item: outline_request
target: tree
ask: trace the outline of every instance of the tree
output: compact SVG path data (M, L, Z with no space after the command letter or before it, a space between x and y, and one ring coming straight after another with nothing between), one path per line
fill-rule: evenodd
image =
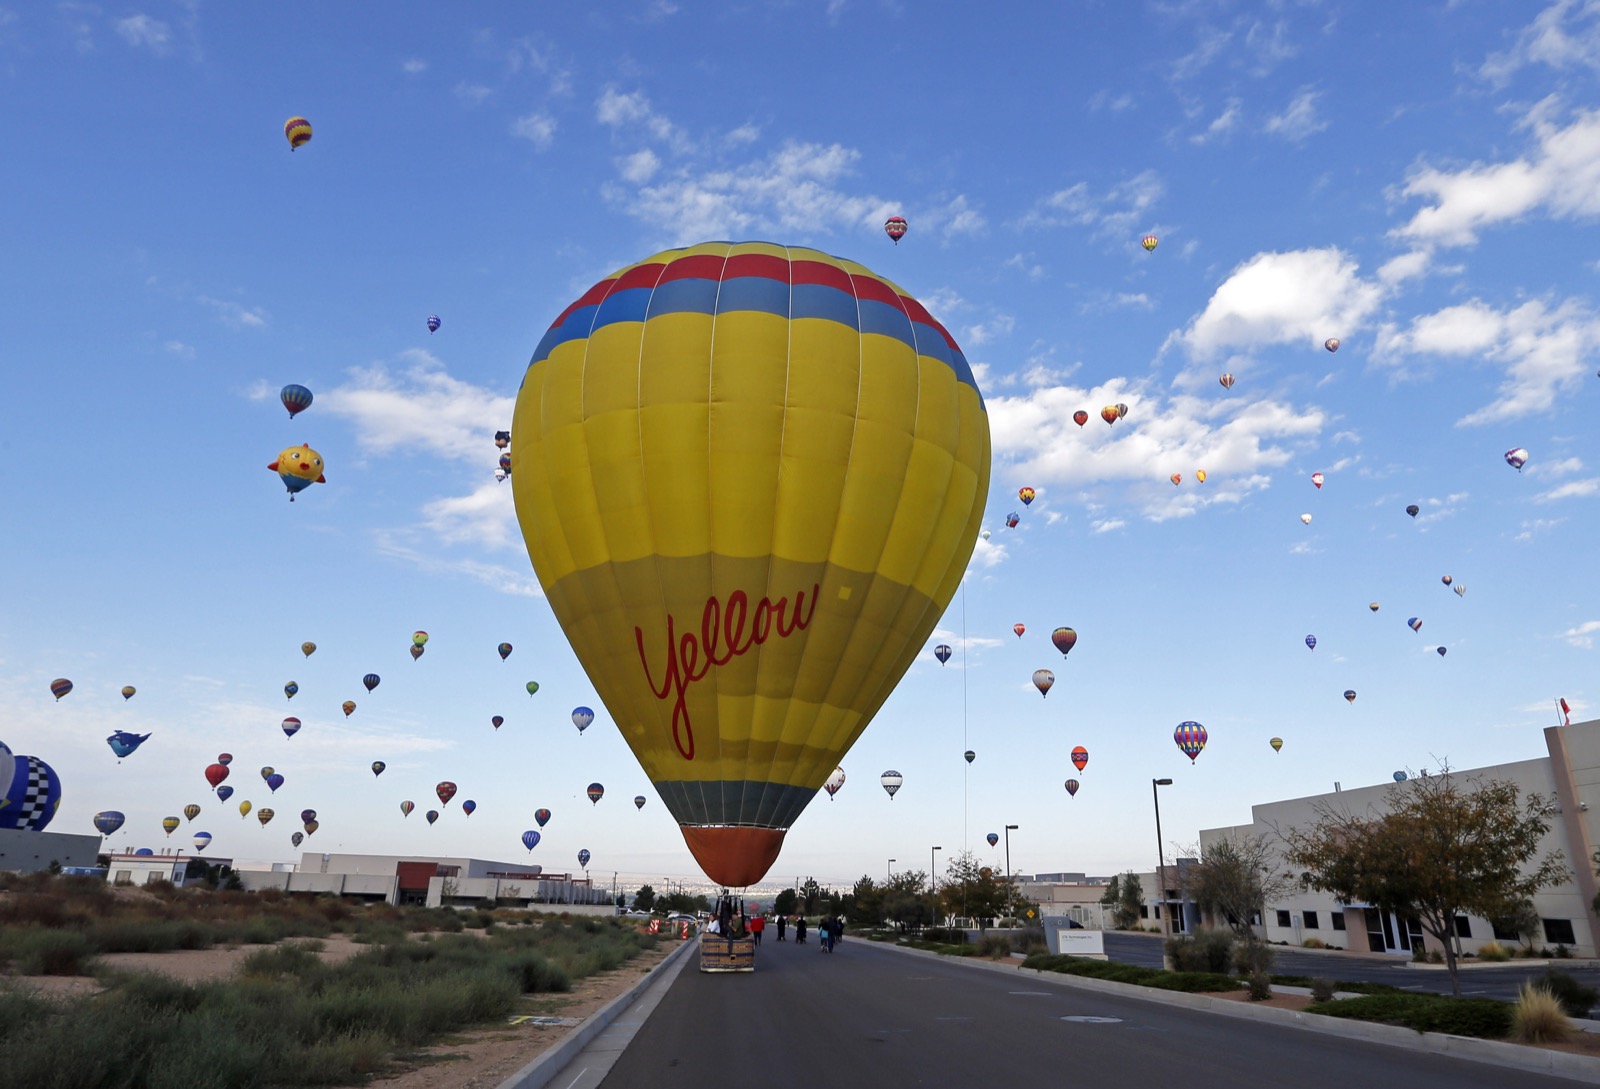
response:
M884 888L883 906L884 916L903 930L908 926L922 927L925 920L931 920L927 873L920 871L904 870L893 875Z
M989 921L1005 912L1011 903L1013 890L1011 884L996 876L992 868L981 864L971 851L961 851L949 860L940 891L941 898L949 911L965 916Z
M877 886L870 876L863 875L855 884L850 895L845 898L845 915L847 922L853 925L877 927L886 919L883 908L885 890Z
M774 912L781 915L792 915L796 913L798 908L798 897L794 889L786 888L778 893L774 900Z
M645 884L638 889L633 900L633 909L641 911L649 912L654 908L657 898L657 894L651 885Z
M1119 875L1112 875L1100 900L1100 904L1111 913L1114 926L1120 926L1118 908L1121 896Z
M1491 919L1492 924L1498 932L1515 932L1527 947L1531 950L1534 939L1541 933L1541 917L1531 899L1524 899L1513 905L1501 914Z
M1300 880L1308 887L1331 893L1344 902L1362 902L1415 919L1442 946L1454 993L1459 996L1457 916L1471 913L1488 919L1506 914L1541 889L1567 880L1560 852L1537 858L1540 840L1550 830L1554 801L1534 792L1524 801L1516 784L1503 780L1463 779L1450 774L1447 765L1439 774L1419 776L1393 785L1385 798L1385 812L1361 817L1323 806L1315 823L1285 835L1287 861L1305 870Z
M1282 869L1277 851L1262 835L1242 834L1223 838L1206 849L1200 862L1187 868L1183 881L1184 892L1201 910L1221 919L1244 942L1252 970L1266 970L1264 946L1253 922L1268 902L1280 899L1296 886L1295 876Z
M1137 925L1143 901L1142 883L1137 875L1130 871L1123 875L1120 882L1119 899L1114 910L1114 922L1118 929L1129 929Z

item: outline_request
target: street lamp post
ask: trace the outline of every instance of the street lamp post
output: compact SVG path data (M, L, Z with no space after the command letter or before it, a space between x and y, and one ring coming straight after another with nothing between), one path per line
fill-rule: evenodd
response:
M1013 898L1013 892L1009 854L1009 831L1019 829L1018 825L1004 825L1005 831L1006 882L1007 886L1008 910L1011 906L1010 902Z
M930 852L930 872L931 906L930 918L936 917L937 911L936 852L943 848L939 846L932 846Z
M1158 871L1159 893L1157 910L1161 911L1163 943L1163 967L1170 972L1174 967L1171 955L1168 951L1168 940L1171 936L1170 917L1170 905L1166 904L1166 890L1164 850L1160 825L1158 787L1173 784L1172 778L1152 779L1152 787L1158 843ZM1169 910L1160 910L1164 905Z
M892 881L892 866L898 860L891 858L887 860L886 869L886 881Z

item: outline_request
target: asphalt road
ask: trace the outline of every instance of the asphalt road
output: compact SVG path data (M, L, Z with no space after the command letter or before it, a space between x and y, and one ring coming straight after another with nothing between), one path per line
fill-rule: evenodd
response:
M1448 973L1441 968L1415 968L1406 958L1302 951L1274 945L1273 973L1352 981L1377 982L1416 991L1450 994L1451 985ZM1462 996L1494 998L1514 1002L1523 983L1552 967L1567 972L1584 984L1600 989L1600 968L1589 962L1542 960L1509 962L1507 967L1488 968L1474 967L1461 970ZM1104 945L1107 955L1112 961L1159 968L1162 963L1162 943L1158 936L1105 932Z
M1406 1085L1407 1089L1569 1089L1573 1082L1484 1064L1043 983L1029 974L984 970L941 959L917 957L852 939L828 956L814 944L764 942L755 974L705 975L690 964L633 1036L602 1084L609 1089L704 1089L708 1086L757 1084L764 1089L878 1089L907 1086L970 1089L975 1086L1065 1084L1092 1086L1181 1085L1188 1089L1220 1089L1293 1083L1297 1089Z

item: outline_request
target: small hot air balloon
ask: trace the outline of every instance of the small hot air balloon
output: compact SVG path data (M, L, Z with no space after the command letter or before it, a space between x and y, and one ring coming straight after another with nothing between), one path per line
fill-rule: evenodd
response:
M1197 482L1204 484L1208 476L1206 470L1201 469L1196 471L1195 475Z
M1465 584L1457 582L1452 588L1458 597L1464 597L1466 590Z
M94 815L93 824L102 836L108 836L113 834L122 827L125 822L125 815L119 811L102 811Z
M184 807L183 812L186 819L192 822L195 817L201 812L201 808L198 804L190 803Z
M1328 338L1324 343L1325 349L1331 353L1337 351L1341 343L1338 338Z
M1269 743L1275 752L1280 752L1283 745L1283 739L1279 737L1274 737L1270 739Z
M903 776L897 771L890 770L884 772L880 777L880 784L892 800L903 784Z
M1102 419L1109 425L1114 424L1117 420L1121 418L1115 406L1111 405L1103 406L1100 414Z
M223 752L218 754L215 762L225 767L230 766L233 759L232 753Z
M204 775L210 785L215 789L227 779L230 773L228 767L219 762L209 765L205 770Z
M362 679L362 683L368 692L372 691L381 683L381 678L376 673L368 673Z
M1406 513L1412 518L1416 518L1419 514L1420 508L1417 504L1410 504L1405 509Z
M1450 586L1453 581L1453 577L1447 574L1442 576L1441 580L1443 585Z
M280 392L280 400L289 413L291 419L312 404L313 398L312 392L303 385L290 384L284 386Z
M539 683L536 681L530 681L526 683L525 688L528 693L531 697L536 694L540 687Z
M418 646L425 646L429 640L429 636L426 631L418 630L413 633L412 640L413 645Z
M535 820L540 828L545 827L551 816L551 811L545 808L541 808L535 811Z
M595 712L587 706L579 706L574 709L571 715L571 720L581 734L593 721L595 717Z
M1520 472L1531 456L1525 448L1513 448L1505 453L1504 459L1506 463Z
M441 781L436 786L436 793L442 804L447 806L457 792L457 784L450 781Z
M841 767L836 767L824 783L822 788L829 794L830 802L844 784L846 780L846 774Z
M1300 517L1301 522L1307 525L1311 524L1313 517L1310 513L1303 513Z
M374 761L371 765L371 769L375 777L380 776L386 768L386 762L381 761Z
M239 811L242 818L247 817L252 808L252 803L248 800L243 800L239 805Z
M1117 414L1118 419L1125 418L1129 410L1129 406L1124 403L1118 403L1113 406Z
M1036 490L1032 487L1023 486L1018 492L1018 496L1026 508L1036 498Z
M1070 797L1075 797L1080 787L1080 781L1070 778L1065 781L1064 786Z
M326 483L323 460L320 454L305 444L284 448L267 467L278 473L288 492L290 501L294 501L296 493L315 483Z
M345 717L349 717L358 706L354 701L346 700L341 704L341 708Z
M261 768L259 772L260 776L265 782L271 775L275 774L275 768L269 765Z
M196 833L193 837L193 842L197 853L202 852L208 847L214 837L208 832L201 831Z
M439 819L440 815L439 811L435 810L428 810L425 815L427 821L431 826Z
M1013 625L1013 632L1019 639L1024 635L1026 629L1025 624L1019 622Z
M404 817L408 817L415 807L414 802L408 800L400 802L399 807Z
M1408 777L1406 772L1396 770L1392 776L1394 782L1402 782L1406 781Z
M181 822L177 816L167 816L161 821L161 825L168 837L178 828Z
M1376 602L1371 602L1368 607L1371 612L1376 613L1380 608L1380 603Z
M309 657L314 653L318 646L313 642L308 641L301 644L301 649L304 656Z
M292 681L285 684L283 689L287 699L291 699L299 692L299 687L296 682Z
M510 445L511 433L506 430L497 430L494 435L494 445L499 449L505 449Z
M309 121L303 117L296 116L287 120L284 125L285 136L291 146L291 152L309 141L312 136L312 127Z
M1310 477L1311 481L1316 488L1320 490L1325 480L1324 474L1320 472L1315 472Z
M947 664L952 655L952 649L949 645L941 644L934 648L934 653L936 657L942 665Z
M888 218L884 225L884 231L897 246L899 240L904 236L908 229L907 220L897 215Z
M991 832L987 834L985 838L991 847L995 847L998 843L1001 837L996 833Z
M1357 694L1355 690L1351 689L1348 689L1344 691L1343 695L1347 702L1353 703L1355 701Z
M281 727L286 737L291 737L302 728L302 722L296 717L291 716L282 720Z
M466 816L470 817L477 807L476 800L468 799L463 801L461 808L463 812Z
M498 653L502 660L506 660L513 651L513 646L508 642L502 642L497 647Z
M585 869L592 857L590 851L586 849L580 849L577 853L577 859L581 867Z
M296 831L290 836L292 845L297 848L301 845L304 839L304 836L302 832Z
M1233 374L1229 373L1224 373L1219 376L1219 382L1224 389L1231 389L1235 383L1235 378Z
M426 324L430 334L436 333L442 324L441 320L437 314L428 316Z
M980 537L986 541L990 539L992 535L992 531L987 528L985 528L980 531Z
M1186 721L1179 724L1174 731L1174 741L1183 753L1189 757L1193 763L1204 748L1208 738L1207 730L1200 723L1193 721Z
M414 661L421 658L425 652L425 647L420 645L414 645L409 648L409 652Z
M530 854L540 841L541 837L540 831L532 830L522 832L521 841Z
M57 678L50 683L50 690L57 701L58 701L73 690L73 684L70 680L63 678Z
M1313 635L1307 635L1304 640L1305 644L1309 649L1314 650L1317 644L1317 638Z
M494 729L497 730L503 725L504 720L503 716L497 715L491 716L491 724Z
M1418 632L1422 626L1422 622L1420 618L1416 617L1408 618L1407 624L1414 632Z
M633 800L637 810L642 810L647 801L646 795L636 795Z
M1446 647L1441 645L1436 648L1437 654L1442 657L1446 655L1447 651Z
M1175 486L1180 486L1182 478L1180 473L1173 473L1169 478L1170 482Z
M1158 236L1148 235L1142 239L1141 244L1147 252L1152 252L1157 246L1159 242Z
M275 793L278 788L282 786L285 780L283 774L275 772L265 780L271 793Z
M972 750L966 750L964 753L964 760L970 765L975 759L975 752Z
M1086 747L1079 745L1072 748L1070 758L1072 763L1080 773L1084 770L1088 762L1089 756Z
M1052 671L1044 669L1034 671L1032 679L1035 686L1040 692L1042 697L1047 697L1048 692L1055 682L1055 677Z
M497 468L497 480L499 472L509 476L512 468L512 461L510 453L503 453L498 457Z
M593 804L597 804L604 794L604 788L602 784L595 782L590 784L586 789L586 794Z
M1074 628L1068 627L1059 627L1052 632L1051 639L1053 644L1064 657L1071 651L1077 642L1078 636Z
M1009 528L1016 528L1020 521L1020 516L1015 512L1010 512L1005 519L1005 525Z
M106 740L115 755L120 759L133 753L145 741L152 735L148 734L138 734L119 730L110 735Z
M126 685L121 689L121 693L125 701L131 699L136 693L136 688L131 685Z
M215 791L219 801L225 802L234 794L234 787L227 785L223 785L216 788Z
M1087 411L1081 409L1074 412L1072 419L1080 428L1085 425L1089 417Z

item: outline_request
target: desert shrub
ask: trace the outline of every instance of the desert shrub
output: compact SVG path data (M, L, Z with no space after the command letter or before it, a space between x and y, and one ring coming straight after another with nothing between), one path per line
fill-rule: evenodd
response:
M986 935L978 942L976 952L978 956L986 957L997 960L1009 956L1012 951L1012 944L1009 937L1002 935Z
M246 956L240 967L240 974L244 976L293 977L310 977L323 967L319 954L324 946L320 941L298 941L256 950Z
M1320 978L1311 980L1310 985L1311 996L1314 1002L1327 1002L1333 1000L1337 988L1333 982Z
M1232 932L1221 929L1200 929L1192 935L1168 939L1167 951L1173 960L1174 968L1179 971L1227 973L1232 962L1235 942Z
M1048 953L1048 944L1042 940L1030 940L1022 947L1016 951L1025 957L1043 953Z
M1512 1014L1511 1035L1520 1042L1532 1044L1564 1041L1573 1031L1562 1003L1554 994L1530 981L1523 984Z
M86 964L95 952L83 934L75 931L30 927L22 930L6 932L5 937L6 952L21 975L75 976L85 974Z
M965 930L953 928L933 927L926 927L921 932L920 937L922 941L937 944L966 944L968 936Z
M1327 944L1319 938L1313 937L1308 937L1303 940L1301 944L1303 948L1314 949L1327 949Z
M1251 1001L1264 1001L1271 998L1272 992L1270 976L1266 972L1258 971L1252 973L1248 979L1248 985L1249 997Z
M1383 994L1365 996L1312 1006L1312 1011L1329 1016L1399 1025L1421 1032L1436 1032L1493 1039L1504 1038L1511 1030L1511 1005L1491 999L1463 999L1421 994Z
M1539 986L1555 996L1570 1017L1584 1017L1600 998L1600 991L1583 984L1566 972L1550 968L1538 982Z
M1494 940L1485 944L1476 951L1479 959L1490 962L1502 962L1511 959L1512 951Z
M1255 972L1270 973L1271 967L1275 960L1275 952L1266 944L1262 942L1253 943L1237 943L1233 948L1233 968L1240 975L1247 976Z

